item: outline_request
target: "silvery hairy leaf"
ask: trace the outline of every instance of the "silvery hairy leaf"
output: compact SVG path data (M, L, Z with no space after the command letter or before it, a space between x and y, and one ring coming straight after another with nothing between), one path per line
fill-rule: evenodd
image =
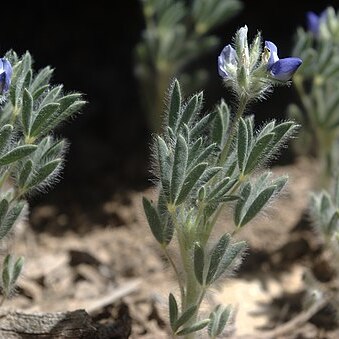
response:
M211 338L214 338L220 335L224 329L228 322L231 314L231 310L232 310L230 305L226 306L218 305L215 309L210 315L210 321L208 327L208 333Z

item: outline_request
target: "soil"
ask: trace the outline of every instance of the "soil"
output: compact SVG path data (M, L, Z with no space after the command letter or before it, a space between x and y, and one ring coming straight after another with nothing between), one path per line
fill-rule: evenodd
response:
M18 225L11 245L5 244L12 252L25 257L25 268L13 297L5 302L4 308L29 312L53 312L85 309L91 316L95 326L119 325L124 330L108 333L106 338L170 338L167 322L167 296L170 291L176 293L177 289L173 275L152 236L145 221L141 205L141 196L154 197L154 188L139 192L129 191L106 200L99 210L70 209L66 212L54 204L40 204L33 209L26 223ZM300 158L294 165L273 168L275 173L288 173L290 178L288 188L267 212L238 234L239 238L247 240L249 248L243 264L236 275L224 281L208 296L207 307L218 303L233 304L235 308L234 325L228 335L234 338L264 338L267 331L276 329L303 312L306 292L304 277L311 271L320 281L329 283L333 276L328 255L324 252L320 241L311 226L306 214L309 190L313 187L316 177L315 164ZM334 312L329 303L306 322L278 338L339 338L339 332ZM217 227L217 233L227 230L231 214L226 211Z

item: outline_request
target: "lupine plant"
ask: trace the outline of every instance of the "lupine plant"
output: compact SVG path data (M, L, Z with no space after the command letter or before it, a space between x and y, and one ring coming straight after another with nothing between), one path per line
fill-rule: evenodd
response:
M322 241L325 250L329 252L331 259L331 268L334 272L333 280L335 284L329 285L322 284L312 276L312 279L306 279L307 287L309 292L315 292L319 298L324 298L324 294L330 295L330 302L335 307L337 320L339 317L339 295L338 291L339 273L339 268L338 264L339 256L339 176L337 175L334 180L331 181L331 188L322 190L321 192L312 192L309 211L312 218L314 229Z
M263 49L260 33L256 36L249 48L247 38L247 26L235 33L234 46L228 45L223 49L218 59L218 71L225 85L233 90L237 103L234 112L223 99L211 113L202 114L203 92L196 94L187 99L183 97L179 82L175 80L169 90L168 108L165 115L163 133L154 137L153 157L154 169L158 184L158 199L154 202L143 199L145 214L152 232L162 249L175 273L179 288L179 297L172 292L169 296L169 322L174 335L193 339L197 331L207 327L208 337L213 338L219 336L231 321L231 306L219 305L207 316L200 312L200 307L207 293L217 282L234 271L241 261L246 245L245 241L235 241L233 236L249 223L281 192L287 181L287 176L273 177L270 171L260 170L279 150L296 130L297 126L293 121L279 122L271 121L255 130L253 116L243 116L249 103L262 98L276 85L282 85L288 82L301 63L299 58L278 59L277 48L272 42L266 41ZM223 209L231 210L233 215L233 230L229 233L217 234L214 229ZM174 243L178 245L178 258L170 250Z
M191 1L183 0L141 0L144 18L146 27L142 35L142 40L136 48L136 74L140 82L140 89L145 109L148 115L150 127L154 131L159 132L161 128L161 113L163 106L163 94L168 87L173 78L179 76L186 86L192 90L198 89L207 75L206 71L200 69L194 72L184 73L185 67L200 56L213 50L219 43L218 37L210 33L219 25L226 22L240 10L243 4L238 0L195 0Z
M63 85L51 85L50 80L54 70L49 67L44 68L37 72L33 72L31 55L27 51L20 59L15 52L10 51L0 61L0 93L1 97L0 116L0 240L6 240L13 230L14 225L23 220L27 212L27 203L26 198L37 192L44 192L53 184L58 181L64 161L64 156L67 145L66 141L52 134L58 125L78 112L85 103L79 93L63 93ZM16 259L8 253L3 262L1 280L2 302L11 295L23 266L23 257Z
M301 56L304 62L293 82L300 99L300 105L292 104L289 108L290 115L303 125L296 145L298 152L316 155L323 167L320 185L327 185L333 172L339 164L338 154L336 147L339 141L339 14L330 6L319 15L312 12L307 13L307 31L300 27L297 32L296 43L293 52Z

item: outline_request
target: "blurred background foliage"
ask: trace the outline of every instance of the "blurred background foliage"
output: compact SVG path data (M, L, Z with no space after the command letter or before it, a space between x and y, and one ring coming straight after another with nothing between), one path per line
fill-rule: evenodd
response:
M78 204L96 204L101 199L105 199L118 189L143 187L147 182L148 174L150 131L138 90L138 83L135 76L135 49L145 28L140 0L132 0L109 3L105 1L87 2L61 0L53 3L40 0L31 2L22 2L19 7L16 3L6 3L6 14L2 18L2 32L0 44L2 53L12 48L21 54L28 50L34 55L36 68L40 68L49 63L56 69L53 81L57 83L65 83L65 91L75 89L86 94L85 98L89 103L77 120L76 124L66 124L58 133L67 137L72 144L62 181L51 194L42 198L61 202L68 207L70 202L76 200ZM291 55L293 36L297 26L306 24L305 13L310 10L319 13L328 5L336 6L335 1L302 1L287 3L274 3L266 0L260 1L243 0L243 10L231 20L213 29L210 33L219 39L220 45L211 52L189 64L190 68L204 68L208 73L209 77L205 84L205 108L209 111L220 98L227 95L217 74L216 65L217 56L224 44L230 40L234 31L245 24L249 26L249 38L253 37L258 29L262 31L265 39L273 41L279 46L280 57ZM291 88L278 88L267 103L255 103L256 120L258 124L271 118L284 118L287 106L291 98Z
M141 40L136 47L136 59L135 72L140 84L140 92L144 111L146 115L150 129L155 132L160 132L162 128L161 123L162 119L161 114L163 110L163 97L174 77L179 78L186 91L191 94L203 87L208 78L208 73L204 68L190 69L184 69L193 61L197 61L201 56L211 53L220 44L218 36L209 33L215 28L227 22L241 10L243 4L238 0L139 0L142 5L145 27L142 32Z

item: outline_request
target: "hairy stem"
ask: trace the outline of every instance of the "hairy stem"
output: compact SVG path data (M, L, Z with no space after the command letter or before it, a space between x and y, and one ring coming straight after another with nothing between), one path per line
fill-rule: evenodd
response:
M162 248L166 257L168 260L174 271L178 281L178 283L180 290L181 300L184 300L185 296L185 292L184 287L182 283L180 275L178 270L173 260L169 254L166 246L162 246Z
M249 98L245 95L243 95L240 99L235 118L232 124L227 141L224 146L219 159L219 164L220 166L224 165L225 162L229 154L230 149L235 135L237 125L240 118L243 114L247 105Z
M178 271L177 275L181 292L181 312L185 312L190 306L195 305L200 306L204 293L203 288L196 279L194 271L192 257L193 259L192 248L185 238L186 225L179 225L177 217L177 211L172 213L172 217L175 227L178 241L179 245L180 256L182 264L184 274L183 278L183 282L181 282L181 278ZM193 316L184 326L189 326L193 324L197 321L198 313L198 308L196 312ZM195 333L184 336L185 339L191 339L195 338Z

